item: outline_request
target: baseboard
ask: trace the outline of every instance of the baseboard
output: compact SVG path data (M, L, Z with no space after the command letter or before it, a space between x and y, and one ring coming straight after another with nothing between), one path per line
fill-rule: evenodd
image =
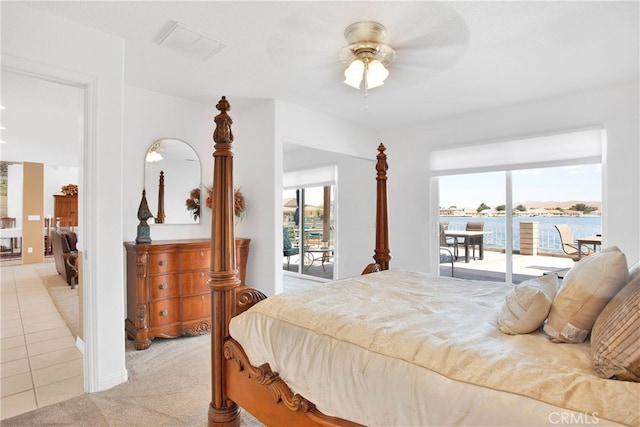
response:
M83 355L84 355L84 342L79 336L77 337L76 338L76 346Z

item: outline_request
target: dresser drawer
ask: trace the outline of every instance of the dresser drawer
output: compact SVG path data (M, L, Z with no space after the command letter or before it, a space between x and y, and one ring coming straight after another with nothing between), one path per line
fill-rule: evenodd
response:
M149 285L150 299L155 300L173 297L180 295L180 288L178 282L178 274L169 274L165 275L153 276L149 278Z
M149 322L150 327L155 327L180 321L181 320L180 305L181 298L171 298L162 300L150 302L149 317L150 317Z
M179 267L178 258L174 255L176 253L166 252L164 253L151 254L149 257L149 275L154 275L172 273L179 271Z
M182 298L182 313L183 321L187 321L210 317L211 311L211 299L210 294L204 294Z
M208 270L210 265L210 249L206 249L202 248L204 249L191 251L192 250L185 251L180 254L180 263L182 271L195 270L205 269Z
M206 284L208 277L208 273L204 270L187 273L180 274L180 289L181 295L190 295L204 293L210 291L210 290Z

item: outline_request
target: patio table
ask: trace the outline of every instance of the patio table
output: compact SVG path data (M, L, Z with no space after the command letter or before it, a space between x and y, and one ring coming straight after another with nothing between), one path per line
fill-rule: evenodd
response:
M597 247L600 247L602 243L602 236L591 236L587 237L577 238L578 254L578 261L582 256L582 245L588 246L591 245L594 252L597 250Z
M305 248L305 253L309 258L309 264L305 270L309 270L315 261L321 261L322 265L323 271L325 271L325 263L330 261L330 259L333 254L333 247L327 247L315 247ZM319 256L313 255L318 253L322 255Z
M484 242L483 235L492 233L489 231L479 231L457 230L450 230L446 229L445 232L445 237L464 237L465 257L465 263L469 263L469 237L481 237L479 245L479 259L484 260L483 240Z

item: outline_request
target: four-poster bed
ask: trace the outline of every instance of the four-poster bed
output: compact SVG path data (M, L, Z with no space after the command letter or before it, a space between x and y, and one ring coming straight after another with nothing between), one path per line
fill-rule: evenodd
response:
M220 113L216 117L214 164L211 262L208 285L211 290L212 316L211 356L212 398L208 413L209 426L239 426L240 406L268 425L354 426L358 425L543 424L553 425L564 422L610 425L639 425L637 410L640 383L599 378L594 373L588 344L555 344L540 329L525 335L504 335L496 325L501 305L514 289L513 285L447 278L389 268L386 181L387 164L384 146L380 145L377 160L376 245L373 262L359 276L267 298L263 293L239 282L234 255L232 122L227 101L224 96L216 106ZM542 286L557 285L544 275ZM635 272L626 289L638 284Z

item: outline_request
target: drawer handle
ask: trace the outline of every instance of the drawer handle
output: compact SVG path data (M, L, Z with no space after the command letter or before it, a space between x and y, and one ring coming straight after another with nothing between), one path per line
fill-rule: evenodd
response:
M205 298L205 296L204 295L200 295L200 300L204 300Z
M160 316L167 316L168 314L168 310L166 309L164 309L160 311Z
M201 250L199 254L202 258L204 256L204 252L202 251Z
M168 285L166 283L162 283L159 285L159 289L163 290L168 288Z
M165 266L167 263L167 261L165 260L160 260L158 263L159 266Z
M205 273L204 272L200 272L200 277L204 277Z

